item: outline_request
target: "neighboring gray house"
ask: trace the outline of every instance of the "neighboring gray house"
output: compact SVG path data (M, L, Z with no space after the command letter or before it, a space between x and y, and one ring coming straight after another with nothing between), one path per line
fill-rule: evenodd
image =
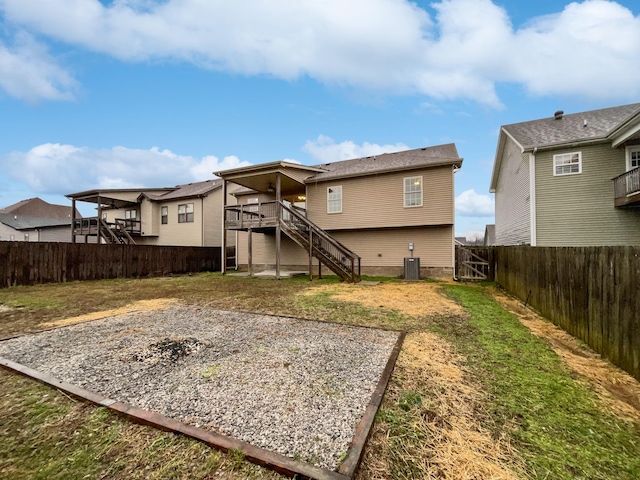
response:
M529 244L535 246L640 245L640 103L565 115L561 110L548 118L501 126L489 192L495 193L495 241L497 245Z
M0 241L60 242L71 242L70 228L72 219L72 209L68 206L50 204L36 197L18 202L0 210Z

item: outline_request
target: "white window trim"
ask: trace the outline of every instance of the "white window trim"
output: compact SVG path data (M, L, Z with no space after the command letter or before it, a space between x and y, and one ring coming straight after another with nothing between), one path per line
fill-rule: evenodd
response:
M343 186L340 185L336 186L331 186L327 187L327 214L337 214L342 213L343 198L342 193L342 187ZM340 194L340 209L335 211L330 211L329 204L330 206L329 191L330 189L334 189L339 190Z
M423 176L414 176L408 177L403 178L403 204L404 208L415 208L423 206L423 199L424 187ZM406 192L406 181L415 179L420 178L420 203L417 205L407 205L406 198L407 193L417 193L415 192Z
M632 168L636 168L631 166L631 153L634 152L640 152L640 145L634 145L632 146L627 146L625 149L626 155L625 153L626 161L626 171L630 171Z
M576 152L571 152L553 155L553 176L559 176L576 175L582 173L582 154L581 150ZM578 172L560 173L556 173L556 167L559 165L556 165L556 159L559 157L570 156L578 154Z

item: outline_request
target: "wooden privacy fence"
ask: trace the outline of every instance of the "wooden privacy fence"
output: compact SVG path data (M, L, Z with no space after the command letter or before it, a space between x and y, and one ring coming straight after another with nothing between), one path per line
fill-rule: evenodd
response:
M455 245L455 278L464 281L494 281L495 277L495 273L494 269L495 265L495 251L494 247L473 246L467 246Z
M612 362L640 380L640 247L542 247L513 246L509 247L495 247L496 267L496 281L508 291L530 305L561 328L583 341Z
M220 270L221 252L220 247L202 247L82 244L33 242L0 242L0 288L20 285L114 278L126 278L191 273Z

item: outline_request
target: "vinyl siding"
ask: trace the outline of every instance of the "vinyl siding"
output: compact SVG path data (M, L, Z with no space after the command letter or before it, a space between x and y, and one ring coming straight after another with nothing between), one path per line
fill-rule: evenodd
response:
M67 243L71 242L71 225L67 226L64 226L48 228L44 228L40 230L39 235L39 242L63 242Z
M362 267L403 267L405 258L411 256L408 247L410 242L414 243L414 257L421 257L421 267L452 267L454 262L452 245L453 233L453 226L441 226L443 227L400 228L348 231L335 231L329 232L333 237L360 256ZM252 241L252 262L257 265L275 265L275 235L260 234L254 233ZM281 236L281 265L308 266L308 253L296 244L284 234ZM248 262L248 233L239 231L238 263L245 266ZM314 266L318 263L314 258Z
M20 232L4 224L0 223L0 241L11 241L11 235L15 236L14 237L14 241L24 241L24 234L21 235Z
M408 171L326 181L307 185L307 204L308 218L325 230L377 228L435 225L452 225L454 221L453 169L451 165ZM423 206L404 208L404 177L423 176ZM327 214L327 187L342 186L342 213Z
M517 144L507 136L496 186L495 199L495 237L497 245L506 245L527 244L531 243L530 184L529 153L523 154Z
M159 235L155 244L160 245L202 246L203 239L202 224L203 213L202 206L202 199L199 198L183 199L167 202L157 202L157 208L158 222L160 222L161 206L168 206L168 224L159 224ZM178 223L178 205L186 204L193 203L194 207L194 222Z
M613 149L607 144L578 148L574 148L538 153L535 160L536 178L537 242L538 246L593 246L616 245L640 245L640 211L631 209L615 209L612 178L624 172L626 168L624 147ZM553 176L553 155L582 151L582 174Z

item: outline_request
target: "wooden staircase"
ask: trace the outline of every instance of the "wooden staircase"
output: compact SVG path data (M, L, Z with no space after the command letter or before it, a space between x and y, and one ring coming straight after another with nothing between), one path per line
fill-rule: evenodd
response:
M107 223L104 219L100 219L99 229L100 233L100 238L103 238L108 244L135 244L135 242L127 230L124 223L120 220L116 220L115 223Z
M295 208L288 207L279 201L281 230L295 242L324 264L344 281L355 283L360 280L360 257L312 222L304 215Z

